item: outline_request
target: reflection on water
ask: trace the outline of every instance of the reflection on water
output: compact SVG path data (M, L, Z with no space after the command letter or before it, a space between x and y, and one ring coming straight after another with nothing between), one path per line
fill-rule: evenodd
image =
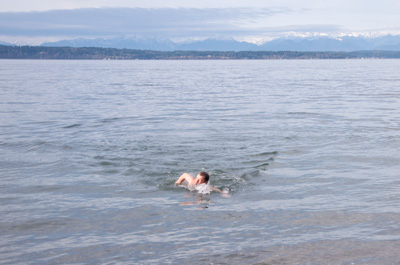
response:
M398 60L272 61L22 61L9 60L1 63L0 120L0 259L4 264L127 263L159 264L163 263L194 264L220 263L225 264L326 264L399 264L398 252L400 237L400 182L399 103ZM183 172L195 173L203 170L210 173L210 185L228 193L210 192L210 187L205 185L189 190L173 184Z
M202 194L196 194L195 197L193 196L186 195L185 198L188 198L189 201L183 202L180 203L181 206L189 206L196 205L201 206L197 209L207 209L208 207L207 205L211 203L211 201L210 197L206 196L205 196Z

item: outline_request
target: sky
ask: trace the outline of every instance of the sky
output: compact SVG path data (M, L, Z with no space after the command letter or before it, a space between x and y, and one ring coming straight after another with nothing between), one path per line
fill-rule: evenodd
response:
M265 1L247 0L212 0L148 0L144 1L128 0L0 0L0 40L20 44L39 44L45 41L80 38L95 38L146 37L183 41L210 38L232 38L257 43L261 43L278 37L293 36L320 36L365 35L400 34L400 0L327 0L323 1L309 0L269 0Z

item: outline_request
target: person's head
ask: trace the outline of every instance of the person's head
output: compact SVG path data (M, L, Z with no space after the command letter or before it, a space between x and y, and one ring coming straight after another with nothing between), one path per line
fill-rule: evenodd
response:
M199 173L196 178L196 186L197 184L201 184L203 183L207 184L209 180L209 174L206 172L203 171Z

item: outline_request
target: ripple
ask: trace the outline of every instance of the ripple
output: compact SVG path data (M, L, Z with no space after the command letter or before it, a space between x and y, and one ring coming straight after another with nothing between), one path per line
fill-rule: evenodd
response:
M28 263L34 260L40 263L202 263L286 263L323 262L332 257L339 263L396 263L399 210L399 180L400 164L398 137L398 60L278 61L112 61L3 61L7 83L0 99L3 126L0 134L1 214L0 236L3 261L7 263ZM218 193L202 194L173 185L177 178L186 171L194 175L201 170L211 173L210 185L230 191L231 197L226 199Z

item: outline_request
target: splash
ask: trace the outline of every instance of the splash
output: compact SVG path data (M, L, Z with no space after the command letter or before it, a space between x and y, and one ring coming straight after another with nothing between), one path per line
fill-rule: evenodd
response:
M196 191L198 194L207 195L211 194L211 192L216 191L220 192L224 195L229 195L229 188L224 188L221 190L217 188L217 189L210 185L211 184L206 184L202 183L204 184L194 185L178 185L185 188L191 191Z
M196 185L194 186L190 186L189 184L188 189L191 191L196 191L200 194L210 194L212 191L211 186L208 184L203 183L203 184Z

